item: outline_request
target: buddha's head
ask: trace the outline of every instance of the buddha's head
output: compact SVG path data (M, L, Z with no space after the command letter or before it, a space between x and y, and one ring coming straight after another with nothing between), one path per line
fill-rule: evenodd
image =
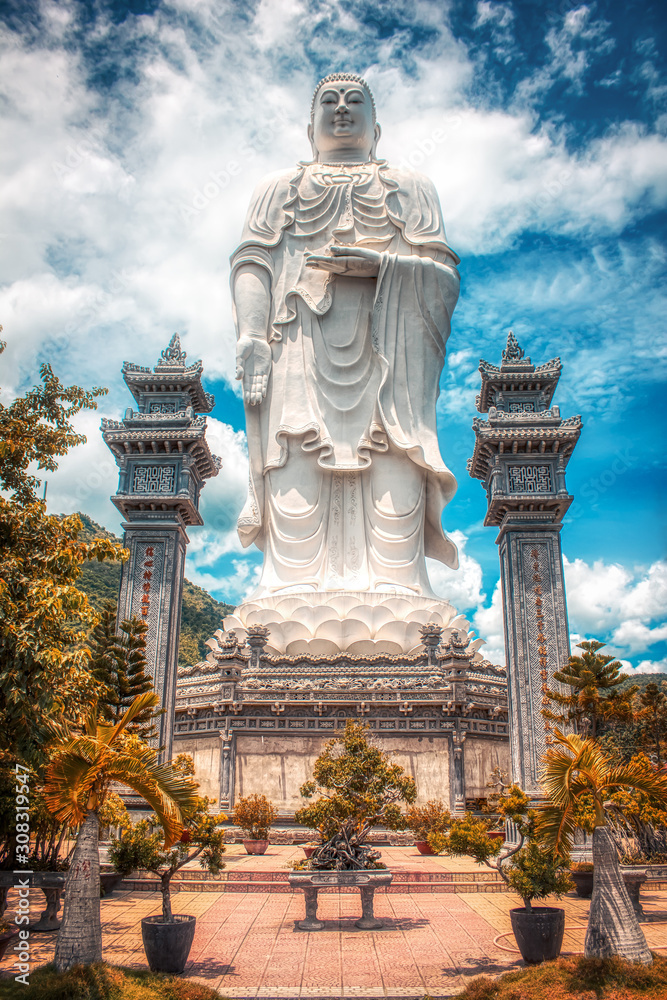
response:
M374 99L367 83L360 77L353 74L337 73L326 77L316 86L311 106L311 121L308 132L313 152L313 160L320 162L365 162L375 159L375 152L381 131L376 119Z

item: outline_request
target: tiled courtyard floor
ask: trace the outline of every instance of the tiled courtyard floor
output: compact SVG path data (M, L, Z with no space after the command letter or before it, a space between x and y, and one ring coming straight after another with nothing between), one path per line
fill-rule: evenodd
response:
M461 990L470 977L484 973L495 975L521 965L510 928L509 910L520 903L513 894L493 892L375 894L375 913L386 925L374 933L357 929L353 923L361 914L359 893L321 894L318 914L325 922L325 930L309 933L298 930L295 923L304 917L303 894L252 892L181 892L173 895L174 911L198 916L196 933L185 975L215 988L229 998L313 998L398 998L447 997ZM145 969L140 919L161 909L158 892L117 892L102 902L104 958L116 964ZM382 848L383 860L394 870L471 872L476 867L464 859L421 858L413 848ZM641 893L648 920L642 925L651 948L667 948L667 891ZM250 858L233 845L228 850L229 870L279 871L290 858L303 856L299 849L271 846L264 858ZM559 903L566 911L565 952L581 952L590 902L570 894ZM32 960L37 966L52 958L56 933L31 936ZM43 907L43 894L32 892L35 918ZM11 974L11 957L7 955L2 964L2 975Z

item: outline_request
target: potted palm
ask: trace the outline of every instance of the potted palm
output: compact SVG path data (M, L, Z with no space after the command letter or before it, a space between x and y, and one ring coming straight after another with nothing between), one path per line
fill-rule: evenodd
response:
M264 795L254 794L239 799L234 808L233 821L239 827L246 836L243 843L248 854L261 855L265 853L269 843L268 831L278 814L274 806Z
M415 836L415 846L421 855L433 855L437 853L432 844L433 834L444 834L451 823L451 813L445 808L441 800L430 800L423 806L413 806L408 809L406 815L406 824Z
M136 735L128 735L127 726L140 714L159 705L159 699L153 692L147 692L136 697L121 719L114 726L99 721L95 705L90 709L82 733L74 733L62 727L52 746L52 756L46 771L44 795L47 806L59 821L80 826L65 884L65 900L54 960L57 971L62 972L78 964L86 965L102 961L100 905L99 856L100 811L109 793L112 782L121 782L140 794L154 810L165 832L165 847L171 847L183 833L181 809L194 805L197 787L191 778L168 763L160 763L156 750Z
M517 845L505 850L500 840L489 836L492 821L476 817L469 813L452 821L448 834L436 834L431 837L434 848L452 855L467 855L497 872L502 880L521 897L524 906L510 910L512 929L524 961L533 964L557 958L562 946L565 912L562 908L533 905L533 901L554 895L558 898L572 887L568 871L569 857L539 843L536 827L538 813L528 808L529 800L517 785L512 784L498 796L497 809L502 816L514 823L519 836Z
M211 814L208 807L215 803L206 797L197 797L195 804L183 809L184 828L179 841L171 846L166 846L164 832L155 828L158 821L154 816L131 827L119 838L112 838L108 856L116 871L122 876L136 870L150 871L159 878L162 897L162 914L142 918L142 936L144 948L150 969L155 972L178 974L184 970L195 933L196 917L185 914L173 914L171 904L171 881L176 872L197 859L201 868L216 876L225 866L221 856L225 853L224 832L219 826L227 819L225 813Z
M576 829L581 828L592 834L594 881L584 953L587 958L606 958L616 955L634 963L651 964L652 958L620 870L617 849L611 829L606 805L612 795L627 792L638 792L647 796L661 810L667 809L667 775L656 770L648 760L634 759L622 764L601 747L597 741L572 734L565 735L555 729L554 734L555 745L550 748L544 758L542 784L551 804L544 811L540 821L540 832L546 843L561 851L569 849Z

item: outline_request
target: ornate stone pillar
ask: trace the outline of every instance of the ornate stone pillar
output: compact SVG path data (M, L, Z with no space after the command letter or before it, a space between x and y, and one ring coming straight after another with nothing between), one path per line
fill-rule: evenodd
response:
M135 616L147 622L146 645L147 668L165 713L159 719L159 736L156 741L167 760L171 755L185 557L188 541L186 526L204 524L198 510L200 493L207 479L218 474L222 462L210 452L205 436L207 418L196 414L210 412L215 402L212 396L204 391L201 384L202 362L188 366L176 333L154 370L125 362L122 373L139 409L128 408L122 421L102 420L103 438L113 454L120 469L118 493L110 499L124 516L124 544L130 551L129 561L123 565L118 606L118 621Z
M540 799L539 771L550 737L551 724L540 713L546 701L544 689L554 672L567 662L570 652L560 539L561 522L572 501L565 487L565 469L581 433L581 417L561 419L559 408L550 404L562 370L558 357L536 368L524 355L511 331L499 367L481 360L482 389L476 403L480 413L488 413L488 420L477 418L472 422L476 437L474 453L468 464L470 475L484 482L489 507L484 524L499 526L498 538L507 666L512 777L533 799Z

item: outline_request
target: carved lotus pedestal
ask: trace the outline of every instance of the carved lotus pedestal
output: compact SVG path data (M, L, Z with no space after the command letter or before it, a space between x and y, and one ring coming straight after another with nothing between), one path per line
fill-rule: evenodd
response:
M359 928L372 930L381 928L383 924L374 917L374 893L376 888L389 885L393 877L391 872L384 870L352 871L340 872L332 871L294 872L289 874L288 881L291 887L302 889L305 897L306 919L297 923L300 929L314 931L323 929L325 924L317 919L318 891L323 888L359 887L361 893L362 917L354 923Z

